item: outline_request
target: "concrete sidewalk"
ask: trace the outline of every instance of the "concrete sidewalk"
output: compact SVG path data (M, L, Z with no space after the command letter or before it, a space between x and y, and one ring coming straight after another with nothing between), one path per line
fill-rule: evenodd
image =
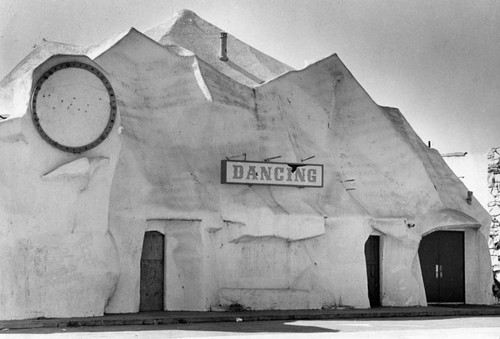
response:
M384 307L368 309L342 309L320 310L279 310L257 311L227 312L192 312L182 311L148 312L121 314L108 314L103 316L70 318L47 318L19 320L0 321L0 330L13 329L44 328L55 328L93 326L153 325L169 324L250 321L262 321L279 320L283 321L296 320L348 319L373 318L418 317L494 316L500 316L500 305L454 305L452 306L403 307Z

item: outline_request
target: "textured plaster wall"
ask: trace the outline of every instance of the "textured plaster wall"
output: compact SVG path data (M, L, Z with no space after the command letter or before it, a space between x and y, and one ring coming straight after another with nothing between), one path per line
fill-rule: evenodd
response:
M253 309L369 307L364 245L371 233L381 236L381 303L387 306L427 305L418 255L421 237L441 228L465 231L466 303L492 303L487 240L489 217L476 200L469 204L465 200L467 190L436 152L424 145L397 109L377 106L335 54L299 71L292 71L256 86L254 79L245 85L229 77L245 65L239 55L240 65L213 65L185 49L167 44L176 39L162 39L164 47L133 29L93 61L107 73L116 94L122 122L100 146L79 156L61 152L44 142L35 131L26 110L32 81L21 77L5 107L25 110L11 114L16 118L0 122L0 156L14 160L0 169L0 195L6 203L0 206L1 243L0 284L1 318L26 318L40 316L70 316L139 311L140 298L140 264L144 233L154 230L165 234L165 307L169 310L205 310L226 308L235 303ZM258 161L279 156L277 161L296 163L313 156L310 162L324 165L324 187L320 188L220 184L220 161L228 157ZM189 12L180 18L184 26L197 21ZM247 70L272 78L262 65ZM214 26L200 24L208 33ZM203 55L210 46L201 44ZM43 70L37 70L32 75L35 79Z
M203 282L209 280L206 276L205 268L207 267L205 260L205 255L206 249L199 245L204 243L202 239L202 235L200 225L200 220L183 220L167 219L165 220L148 220L146 232L151 231L157 231L165 235L165 263L166 271L164 285L164 304L166 309L175 309L181 305L186 308L190 308L197 309L205 307L204 299L200 299L206 286Z
M219 293L219 302L222 307L237 303L252 309L285 309L324 308L348 306L369 307L367 300L366 271L365 267L357 262L357 258L364 255L364 242L357 246L349 246L353 243L341 235L351 234L353 238L360 234L352 232L351 227L359 227L359 223L346 220L340 223L327 222L325 235L300 241L288 241L274 237L254 238L241 244L223 240L222 235L217 239L219 247L217 268L229 272L221 277L219 283L222 287ZM353 293L354 290L360 293Z
M138 311L139 265L143 234L150 219L162 219L165 224L201 220L187 228L199 235L197 280L204 281L203 288L192 289L194 297L191 301L183 297L184 280L171 277L180 275L176 269L192 259L167 255L166 276L166 304L168 309L203 310L228 306L235 303L254 309L279 308L312 308L342 306L368 307L364 244L370 234L376 233L382 236L382 304L393 306L426 305L418 255L418 247L422 234L445 227L482 227L475 218L460 215L447 222L447 203L484 221L478 206L469 207L459 192L463 189L446 167L420 140L397 110L376 106L335 55L301 71L289 73L252 90L236 83L196 57L162 49L133 31L124 40L97 59L113 76L122 107L124 144L113 184L111 228L119 242L122 273L118 288L106 311L111 312ZM325 184L323 189L306 188L220 185L220 159L243 154L251 161L280 155L280 161L298 162L310 156L325 168ZM483 278L477 279L474 268L467 268L467 302L488 302ZM466 256L468 265L481 258L482 246L474 247L478 235L474 230L467 238L472 254ZM458 197L452 198L439 193L438 188ZM446 188L445 181L457 188Z
M117 127L99 147L80 155L63 152L43 141L33 125L28 107L29 92L33 81L54 64L68 60L78 60L99 67L88 58L59 56L50 59L34 70L31 78L25 78L13 88L15 93L24 93L23 101L13 106L26 112L9 111L13 118L0 122L0 158L4 160L0 169L0 258L0 319L9 319L82 315L88 316L102 314L105 306L113 292L119 276L118 264L119 260L115 242L108 230L108 206L111 183L120 147L120 141ZM64 125L60 133L64 133Z
M206 98L199 86L193 71L197 66L194 56L180 56L167 50L138 34L133 33L120 43L98 58L98 62L110 70L114 80L113 84L122 105L123 145L113 183L111 198L110 229L117 239L122 274L114 296L107 308L108 312L131 312L139 310L139 267L143 236L149 220L203 220L198 229L200 241L198 245L201 251L204 245L204 228L212 226L219 199L218 192L214 187L219 180L219 160L214 164L211 160L215 157L208 147L219 137L214 131L225 124L214 114L206 114ZM171 309L203 309L207 307L203 289L190 290L189 302L180 297L172 296L173 300L167 298L167 306ZM195 278L189 277L192 281L207 282L202 273ZM170 287L172 292L181 287L177 284ZM245 115L231 118L238 119L244 123ZM182 250L180 260L175 264L182 267ZM167 260L178 260L178 255ZM118 58L120 67L115 67ZM225 114L229 117L230 111Z
M344 264L342 258L334 265L330 258L335 257L326 241L324 204L333 204L323 191L311 188L227 186L220 185L220 160L228 156L247 153L249 158L257 160L277 155L293 163L311 154L328 163L328 135L324 130L321 145L315 144L317 135L307 131L311 126L299 126L303 122L288 116L283 104L284 97L271 92L259 93L257 110L251 90L236 85L227 77L207 77L214 72L210 67L191 56L180 56L165 50L137 34L133 33L96 60L110 72L121 105L123 132L123 146L113 183L110 226L118 244L122 271L117 289L106 311L111 312L137 311L139 300L139 264L143 235L150 220L162 219L165 224L199 219L198 228L200 254L198 276L190 280L204 281L204 288L191 290L192 300L186 300L179 289L184 280L170 280L179 273L171 267L180 267L188 258L167 256L166 274L167 286L166 304L168 309L206 309L238 301L252 308L281 308L320 307L326 304L337 305L348 303L358 306L367 306L366 293L349 296L346 292L353 283L331 284L332 280L351 272L362 290L366 291L363 242L357 247L347 246L342 237L351 235L353 230L345 226L336 241L346 247L345 258L352 258L351 251L356 250L356 263ZM349 199L331 166L325 172L326 194L344 195L345 213L356 214L358 208ZM328 119L314 100L298 98L298 110L312 105L317 109L309 115L319 131L323 131ZM266 264L252 254L264 251L273 257L265 256ZM218 88L227 88L233 91L231 96L219 94ZM207 78L201 87L196 72ZM302 95L301 91L295 94L296 87L292 84L289 89L293 95ZM370 234L365 221L364 226L365 238ZM276 301L270 304L268 300L271 293ZM263 280L267 271L274 274ZM307 256L318 256L316 262ZM167 254L169 250L168 230L167 234ZM264 99L264 95L277 99Z
M493 271L498 271L498 257L499 251L495 249L500 239L498 233L499 226L498 217L500 214L500 207L498 189L500 175L494 173L498 172L497 165L500 156L495 152L496 148L492 148L489 152L469 154L459 153L460 156L453 154L443 157L448 165L474 195L491 216L491 227L489 241L491 261Z
M443 158L452 171L456 174L468 189L473 192L474 197L476 197L483 207L488 210L488 203L490 199L487 176L488 176L488 161L486 151L483 153L468 153L463 156L444 156Z

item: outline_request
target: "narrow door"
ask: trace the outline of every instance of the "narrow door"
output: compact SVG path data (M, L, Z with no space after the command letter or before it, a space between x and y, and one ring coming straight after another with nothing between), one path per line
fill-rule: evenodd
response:
M440 232L435 232L423 237L420 243L419 250L419 257L426 295L427 302L439 302L439 265L438 242L439 238L436 234Z
M423 237L419 249L419 256L427 299L428 303L465 303L464 266L464 233L455 231L438 231Z
M380 306L380 273L379 250L379 236L370 236L365 244L365 253L368 284L368 290L370 305L370 307L375 307Z
M439 246L440 274L440 286L439 290L440 296L440 302L465 302L464 265L464 232L443 232L440 237Z
M155 231L145 232L141 261L140 297L140 311L159 311L164 310L164 243L165 245L164 235Z

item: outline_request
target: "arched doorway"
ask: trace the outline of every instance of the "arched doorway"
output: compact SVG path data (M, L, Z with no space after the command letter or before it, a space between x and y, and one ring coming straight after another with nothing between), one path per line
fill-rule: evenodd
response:
M419 250L419 257L427 300L428 303L465 303L464 262L464 233L457 231L437 231L423 237L420 243Z
M140 293L140 304L139 311L160 311L164 310L164 268L165 238L162 233L155 231L150 231L145 233L141 259Z

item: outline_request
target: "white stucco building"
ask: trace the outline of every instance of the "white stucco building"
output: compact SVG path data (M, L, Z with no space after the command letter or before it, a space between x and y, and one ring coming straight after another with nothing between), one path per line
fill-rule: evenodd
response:
M497 286L500 286L500 185L500 160L499 147L492 147L488 152L478 153L458 152L445 154L441 155L449 166L478 200L491 216L491 221L489 241L489 245L492 269L497 281L496 282Z
M221 30L186 10L167 22L142 34L134 29L97 45L84 48L49 42L40 45L1 82L0 131L0 199L0 319L66 316L84 316L152 310L220 310L236 304L248 309L280 309L426 305L430 302L493 303L488 247L490 217L435 151L425 145L397 109L377 106L335 54L297 71L230 36L220 41ZM227 61L221 56L221 42L227 46Z

